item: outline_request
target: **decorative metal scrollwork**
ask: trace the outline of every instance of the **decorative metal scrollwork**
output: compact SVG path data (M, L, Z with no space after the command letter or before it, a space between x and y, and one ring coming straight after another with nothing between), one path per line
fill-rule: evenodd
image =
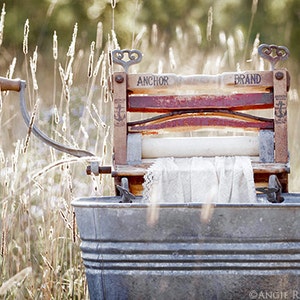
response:
M135 49L131 50L126 49L122 50L119 50L117 49L112 51L112 58L114 63L121 65L124 69L127 74L128 70L128 69L131 65L139 63L142 59L142 55L141 51ZM128 60L127 59L126 61L125 54L127 54Z
M275 67L276 63L281 60L282 61L286 60L289 56L290 53L287 47L274 45L262 44L258 47L258 52L261 57L267 60L271 63L272 69L273 71Z

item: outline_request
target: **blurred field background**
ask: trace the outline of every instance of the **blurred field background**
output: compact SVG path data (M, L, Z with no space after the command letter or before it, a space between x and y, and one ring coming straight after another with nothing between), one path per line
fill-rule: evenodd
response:
M292 79L289 100L289 144L291 159L290 192L300 191L299 157L300 137L299 123L300 115L299 95L300 29L300 2L296 0L144 0L10 0L1 3L0 36L0 76L27 80L26 97L29 109L35 112L35 123L50 136L61 143L88 150L99 156L105 165L110 164L111 156L111 98L109 92L109 76L112 72L108 56L109 51L115 48L135 48L143 51L144 57L140 64L132 67L131 71L150 72L172 72L186 74L201 73L214 74L226 71L253 69L263 65L257 56L257 47L260 42L287 46L291 53L290 60L281 64L290 70ZM108 175L98 178L84 175L87 164L84 160L75 159L51 149L29 134L21 117L17 92L2 92L0 102L0 230L1 234L0 255L0 299L88 299L87 285L80 256L79 239L71 203L75 197L113 194L113 187Z

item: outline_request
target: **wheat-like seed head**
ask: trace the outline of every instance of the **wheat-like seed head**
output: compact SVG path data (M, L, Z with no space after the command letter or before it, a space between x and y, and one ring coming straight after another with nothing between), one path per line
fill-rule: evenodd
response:
M173 49L171 46L169 49L169 58L171 69L174 70L176 69L176 63Z
M58 125L60 121L59 113L56 104L53 109L54 113L54 121L56 125Z
M240 51L244 50L245 46L245 39L243 31L241 29L237 29L235 33L236 38L238 46L238 48Z
M210 7L208 13L207 31L207 40L210 41L211 41L212 37L212 33L213 21L213 9L214 8Z
M77 37L78 29L78 25L79 24L75 23L73 31L72 40L68 50L67 55L69 57L74 57L75 53L75 48Z
M93 73L93 77L97 77L100 67L101 64L103 60L104 56L104 51L102 51L102 52L98 59L95 67Z
M117 0L111 0L111 6L113 10L116 6Z
M29 19L27 19L24 26L24 31L23 46L23 52L25 55L28 54L28 44L29 28Z
M11 79L13 78L14 70L15 72L16 61L17 61L16 57L14 57L10 65L6 75L7 78Z
M65 74L65 76L64 80L69 83L70 76L72 76L73 71L72 69L74 60L74 56L72 56L69 61L67 67Z
M229 55L229 60L231 65L234 65L235 58L236 52L235 45L235 41L232 35L229 35L228 39L227 40L227 44Z
M58 40L57 36L56 31L54 31L53 38L53 57L55 61L57 60L58 56Z
M4 3L2 8L0 20L0 46L1 46L3 41L4 25L6 11L5 10L5 3Z
M62 119L63 124L62 125L62 131L65 132L66 132L67 128L67 117L66 113L64 113Z
M37 65L38 54L37 49L37 45L34 52L32 59L30 56L30 66L34 90L37 91L38 89L38 85L36 77Z
M158 41L158 29L157 24L153 24L152 26L151 35L151 44L154 46L156 46Z
M102 48L103 40L103 26L102 22L98 22L97 26L96 43L96 49L99 50Z
M196 35L196 40L198 45L201 45L202 41L202 35L200 26L197 24L196 23L193 27L195 35Z
M34 90L38 90L38 86L36 76L35 69L35 65L33 60L30 56L30 66L32 78L33 86Z
M253 0L252 3L251 13L254 15L255 14L256 14L258 4L258 0Z
M112 32L112 42L113 44L112 49L120 49L120 48L117 38L116 34L114 30L110 31Z
M147 27L145 26L144 25L137 35L134 41L133 49L134 48L135 48L138 43L142 40L147 31Z
M94 60L95 47L95 43L93 40L90 46L90 52L88 64L88 78L91 78L93 74Z
M219 34L219 39L220 45L225 46L226 46L227 40L226 33L224 31L220 31Z

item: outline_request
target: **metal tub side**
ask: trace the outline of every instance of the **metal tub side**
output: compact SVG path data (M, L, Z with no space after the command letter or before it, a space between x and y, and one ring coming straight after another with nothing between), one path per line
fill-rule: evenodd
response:
M118 203L119 197L77 198L73 203L82 242L81 246L91 299L240 299L255 299L255 293L283 293L290 300L298 291L300 296L300 219L300 195L285 195L285 202L278 204L265 204L243 205L217 204L212 208L210 217L204 222L201 217L207 206L200 204L161 204L158 210L159 216L155 223L149 224L148 218L149 206L141 203Z

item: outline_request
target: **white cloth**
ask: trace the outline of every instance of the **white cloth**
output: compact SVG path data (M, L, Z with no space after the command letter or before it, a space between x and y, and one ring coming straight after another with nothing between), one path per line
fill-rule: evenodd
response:
M249 157L236 156L234 157L217 157L205 158L201 157L183 158L159 158L150 167L144 177L144 183L143 202L150 203L156 204L161 203L185 203L189 202L208 203L256 203L256 195L252 165Z

